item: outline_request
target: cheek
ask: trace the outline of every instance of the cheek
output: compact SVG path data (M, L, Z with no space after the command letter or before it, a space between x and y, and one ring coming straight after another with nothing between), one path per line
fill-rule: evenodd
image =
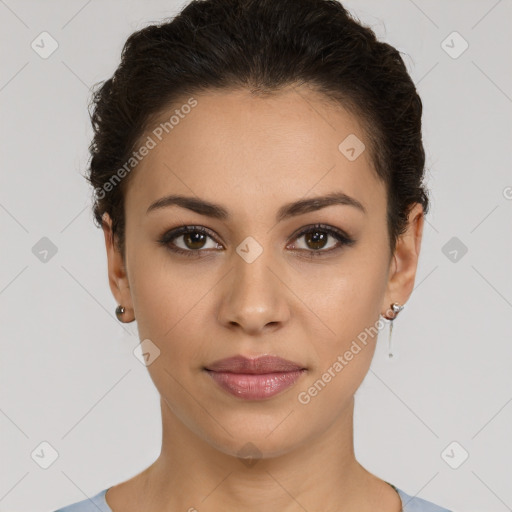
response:
M321 337L309 331L311 346L316 356L310 374L296 393L295 400L299 409L309 416L322 415L326 421L333 421L345 408L350 406L352 398L367 374L374 354L378 334L382 324L379 317L379 310L382 299L379 274L372 275L365 266L367 272L362 275L355 273L334 279L324 289L331 290L328 298L318 295L318 314L329 328L323 327Z
M159 357L147 367L153 382L163 396L181 397L183 393L179 383L183 383L190 378L190 371L195 372L207 358L208 347L212 342L208 334L211 330L213 315L205 293L214 286L216 280L195 269L193 263L186 268L172 263L163 251L157 250L150 255L140 252L136 261L145 263L134 265L132 292L140 341L148 339L158 347Z
M164 248L144 247L142 245L133 252L130 267L131 272L130 281L131 293L141 339L154 339L156 344L162 349L173 337L185 327L191 315L193 316L200 303L204 288L208 286L198 272L194 272L193 263L184 271L183 267L172 262L171 256L167 254Z
M386 275L384 263L379 259L367 256L361 251L354 252L339 264L328 267L321 267L305 272L297 292L303 301L304 307L310 309L321 322L324 327L324 338L333 341L357 336L359 330L374 322L379 316L382 302L386 287ZM306 317L311 319L311 314Z
M329 369L339 377L331 381L338 381L331 388L345 387L354 390L362 380L370 365L379 331L383 325L380 319L380 311L386 284L386 274L381 259L369 257L360 252L356 255L354 250L354 254L344 260L344 264L336 268L317 270L313 280L302 284L302 290L305 306L315 314L304 310L304 323L302 327L306 332L316 356L316 364L313 372L316 379ZM337 365L333 367L340 356L342 360L343 370ZM347 378L352 384L343 383Z
M173 281L172 276L159 271L157 266L149 264L136 269L136 275L132 287L132 295L140 337L154 339L160 347L159 340L164 338L166 333L177 323L183 314L180 310L179 294L177 283Z

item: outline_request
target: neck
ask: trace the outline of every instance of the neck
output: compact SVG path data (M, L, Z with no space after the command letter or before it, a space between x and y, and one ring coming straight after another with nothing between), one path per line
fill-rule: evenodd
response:
M353 411L354 403L353 398L347 406L326 431L317 433L314 439L306 440L300 445L284 453L270 456L259 453L263 457L245 460L224 452L190 430L174 414L165 401L161 400L163 433L161 454L155 462L142 473L141 494L145 503L150 501L152 510L211 510L260 512L267 511L270 503L273 509L290 512L319 509L319 503L324 511L335 511L370 510L370 502L361 501L361 496L370 496L369 489L384 491L381 480L369 473L356 461L353 446ZM248 455L255 454L249 448Z

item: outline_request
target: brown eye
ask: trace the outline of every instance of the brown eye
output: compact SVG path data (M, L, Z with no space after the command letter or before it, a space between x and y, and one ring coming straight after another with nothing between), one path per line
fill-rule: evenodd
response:
M194 232L182 235L184 243L188 248L193 250L202 249L205 243L207 236L202 233Z
M171 251L180 254L193 257L200 257L206 253L210 253L212 249L218 250L223 248L221 244L217 243L215 239L208 229L201 226L184 226L167 232L157 241ZM340 230L333 227L317 224L318 225L308 226L295 236L293 240L299 240L304 237L304 246L300 248L300 244L291 248L309 257L313 257L325 255L326 256L346 246L352 246L356 241ZM208 248L208 239L212 240Z
M317 230L308 232L304 235L307 246L312 249L316 250L324 248L330 235L329 235L324 232Z
M293 248L305 253L310 257L327 255L344 247L353 245L355 241L342 231L335 228L319 224L317 225L309 226L302 230L293 240L298 240L304 238L305 247L293 247ZM328 242L331 238L334 242Z
M160 238L158 242L173 252L190 256L199 256L208 249L217 249L221 247L213 238L207 229L200 226L184 226L167 232ZM212 240L209 247L207 246L209 238Z

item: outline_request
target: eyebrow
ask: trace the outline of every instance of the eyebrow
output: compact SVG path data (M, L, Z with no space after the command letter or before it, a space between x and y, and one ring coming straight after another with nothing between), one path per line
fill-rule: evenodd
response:
M333 205L345 205L354 207L365 214L367 213L366 209L362 203L354 198L340 191L321 196L300 200L283 205L278 211L276 217L276 221L279 222L285 219L318 210ZM222 206L202 199L175 194L160 198L149 206L146 213L175 205L195 212L202 215L221 220L228 220L230 217L228 210Z

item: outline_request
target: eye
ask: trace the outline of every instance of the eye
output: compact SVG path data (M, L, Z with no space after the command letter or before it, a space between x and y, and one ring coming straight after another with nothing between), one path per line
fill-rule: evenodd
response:
M181 227L167 232L157 241L162 245L166 247L173 252L193 257L199 257L202 250L211 249L219 249L220 244L214 242L212 247L207 247L206 244L207 238L213 238L209 231L205 228L201 226L183 226ZM178 239L178 243L173 242Z
M202 252L210 249L217 250L222 249L222 245L216 242L213 236L208 229L201 226L182 226L176 229L168 231L161 236L158 243L175 253L182 254L189 257L200 257ZM346 246L352 246L356 241L337 228L321 224L316 224L303 228L292 240L296 240L304 237L306 247L292 247L292 250L305 253L307 257L315 257L329 254ZM335 242L333 245L327 243L330 238ZM212 241L209 248L207 245L209 237Z
M344 246L352 246L356 241L342 231L334 227L321 224L316 224L302 229L293 239L299 239L304 237L305 246L297 250L307 252L307 257L314 257L329 254L340 249ZM329 238L333 239L334 243L328 244Z

